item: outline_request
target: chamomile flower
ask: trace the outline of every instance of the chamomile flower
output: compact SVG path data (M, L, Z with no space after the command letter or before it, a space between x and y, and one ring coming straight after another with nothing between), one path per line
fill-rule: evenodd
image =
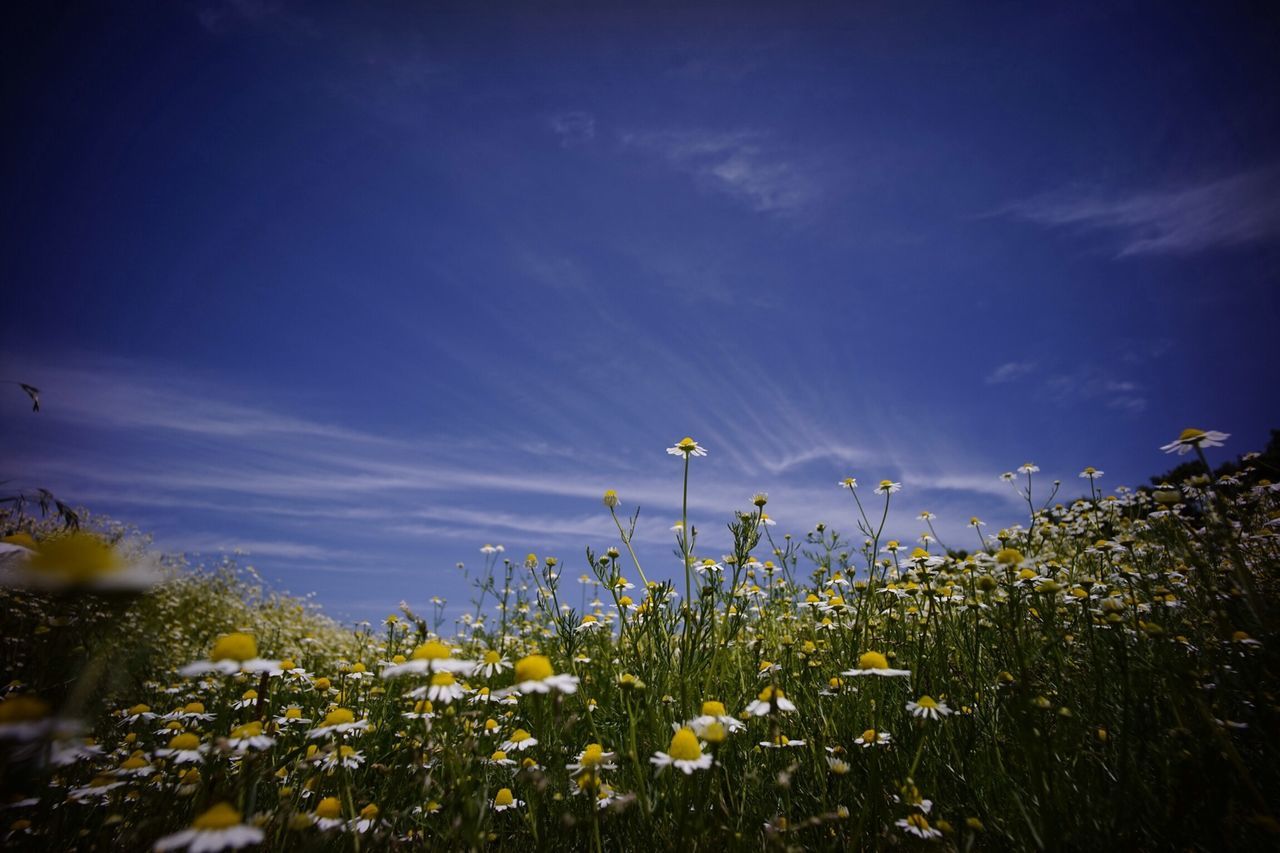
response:
M783 734L779 733L773 739L759 742L760 747L771 749L781 749L783 748L805 746L806 741L797 739L792 739Z
M191 663L179 669L179 674L188 677L217 673L223 675L234 675L242 672L249 673L266 673L279 668L279 661L267 660L259 657L256 642L252 635L240 631L218 637L211 650L209 659Z
M871 675L883 677L908 677L912 674L910 670L890 668L887 659L884 654L876 651L868 651L859 656L857 667L843 672L842 674L848 676L864 676Z
M194 763L202 762L210 746L202 743L199 736L190 732L181 732L170 739L166 748L157 749L154 754L158 757L164 758L174 764Z
M274 718L276 725L280 727L308 725L313 721L311 719L303 717L301 709L296 706L291 706L286 708L284 714Z
M881 480L874 491L875 494L890 494L895 493L901 490L901 483L885 479Z
M477 673L487 678L493 677L503 671L511 668L511 663L497 651L493 650L488 650L484 654L479 664L476 669Z
M528 731L522 728L518 728L512 734L509 740L505 741L500 748L503 752L521 751L532 747L538 744L538 740Z
M342 827L347 823L342 818L342 808L340 800L336 797L331 796L322 798L318 803L312 817L314 825L322 831L337 829Z
M1095 480L1103 476L1104 472L1091 466L1088 466L1080 472L1078 476L1083 479Z
M242 753L248 751L260 751L268 749L275 743L275 739L263 733L263 727L261 721L253 721L232 729L226 741L227 746L236 751Z
M1223 446L1223 442L1230 437L1230 434L1212 430L1207 431L1194 428L1187 428L1182 431L1177 439L1159 448L1168 453L1176 453L1180 455L1184 455L1198 448L1216 447Z
M161 851L188 849L195 853L211 853L215 851L240 848L259 843L264 839L264 832L257 827L242 823L242 814L228 803L221 802L196 817L189 829L163 837L155 843L154 850Z
M435 672L431 677L429 684L409 692L408 697L415 699L425 698L431 702L436 702L447 705L465 696L465 690L457 681L453 672Z
M858 486L857 478L852 477L847 477L837 483L837 486L851 490L855 490Z
M722 702L714 700L707 700L702 703L700 715L690 720L685 724L700 737L704 737L706 729L717 722L726 732L734 732L745 728L744 724L736 718L728 714L725 706Z
M37 541L25 533L9 536L0 545L0 585L55 591L76 591L107 592L143 590L161 581L165 574L151 558L126 555L122 549L94 534L76 530Z
M930 840L942 837L943 833L931 827L925 815L918 813L913 813L907 817L896 821L895 825L907 832L923 839Z
M319 767L325 770L333 770L339 767L350 769L358 769L364 762L365 758L363 753L348 745L343 744L334 749L330 749L319 756L318 761Z
M954 712L944 702L934 699L928 695L923 695L917 700L907 702L905 707L914 717L927 719L938 720L942 717L949 715Z
M509 757L507 751L500 749L493 751L489 757L483 760L485 764L497 767L510 767L515 766L517 762Z
M672 765L689 776L696 770L710 769L713 760L711 754L703 752L700 742L691 728L684 727L676 731L666 752L658 751L650 758L650 762L656 766L659 772Z
M854 742L864 748L870 748L878 746L886 746L890 744L892 740L891 734L887 732L877 731L874 729L869 728L862 733Z
M1017 469L1018 473L1026 475L1027 474L1037 473L1041 470L1038 466L1031 462L1026 462Z
M758 699L753 701L746 707L746 713L752 716L764 716L770 714L775 708L779 712L794 712L796 708L795 704L786 698L782 689L771 685L765 687L758 695Z
M453 651L450 646L437 640L432 640L418 646L408 661L385 668L381 674L382 678L389 679L408 674L422 674L444 672L465 675L470 675L477 667L476 662L452 658Z
M576 676L556 673L550 661L546 656L534 654L524 657L515 664L514 670L515 684L504 692L508 693L517 692L521 694L539 693L544 694L554 691L569 694L577 692L579 680Z
M355 720L353 712L347 708L339 707L327 713L320 725L308 732L308 737L313 739L325 737L334 734L344 734L348 732L358 732L368 728L369 724L367 720Z
M42 738L49 732L55 722L51 714L52 708L48 703L37 697L26 694L11 694L0 701L0 740L32 741Z
M708 452L690 437L685 437L678 442L673 446L667 449L667 454L675 456L679 456L683 455L686 459L690 456L706 456Z
M605 752L601 744L592 743L579 753L574 763L567 764L566 769L572 773L586 770L596 773L602 770L616 770L616 765L613 761L617 754L611 752Z
M491 803L492 809L496 812L501 812L510 809L518 808L524 805L524 801L515 798L511 789L503 787L495 795Z

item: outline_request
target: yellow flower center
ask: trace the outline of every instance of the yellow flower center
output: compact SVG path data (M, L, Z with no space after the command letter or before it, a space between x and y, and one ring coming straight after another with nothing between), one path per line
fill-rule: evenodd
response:
M29 559L28 566L38 571L59 575L71 582L85 582L117 571L124 567L124 562L110 545L92 534L75 532L64 536L44 541Z
M356 755L356 750L352 747L348 745L343 745L339 747L339 757L343 759L351 758Z
M285 719L301 719L301 709L297 707L291 707L285 710Z
M511 741L517 744L532 738L531 732L521 728L512 733Z
M333 819L340 817L341 812L341 804L337 797L324 797L317 805L315 813L318 818Z
M765 687L758 695L758 699L763 702L770 702L775 698L779 699L786 698L782 689L771 685Z
M240 738L256 737L262 735L262 724L258 721L254 721L235 728L230 732L230 737L234 739Z
M412 656L414 660L432 660L448 658L451 654L451 650L449 646L438 641L432 640L417 647Z
M200 740L197 735L190 733L182 733L171 738L168 745L169 748L175 750L189 750L196 749L200 744Z
M242 694L242 700L255 700L258 698L258 694L256 690L251 689Z
M702 703L701 713L705 716L725 716L727 713L725 705L722 702L713 700L707 700Z
M927 709L935 709L939 707L939 703L930 696L924 695L919 698L916 703L919 707Z
M502 788L496 793L494 800L495 806L508 806L512 805L514 801L514 797L510 788Z
M499 663L501 660L501 656L497 651L489 650L484 654L483 663L490 665Z
M330 726L355 722L353 712L345 708L337 708L325 715L322 726Z
M869 651L862 654L858 660L858 669L887 669L889 665L886 656L879 652L873 651Z
M691 729L685 727L678 730L673 736L669 746L668 753L674 760L693 761L699 759L702 755L701 745Z
M280 662L280 669L283 671L289 671L298 667L293 660L286 658Z
M1186 428L1179 434L1179 442L1189 443L1193 442L1205 436L1205 431L1194 428Z
M48 715L51 709L48 703L36 697L27 695L9 696L0 702L0 724L32 721L41 719Z
M448 672L441 672L433 675L430 683L434 686L450 686L456 684L456 680L453 674Z
M255 639L249 634L236 632L219 637L212 649L210 656L212 661L229 660L242 662L258 657L258 652Z
M128 709L128 714L135 715L150 712L150 707L145 704L137 704Z
M703 739L710 743L721 743L727 738L727 733L722 723L718 721L713 721L704 727L702 735Z
M376 804L370 803L361 810L360 815L361 818L368 820L377 819L380 810Z
M241 823L242 815L228 803L223 802L214 806L197 817L192 825L194 829L207 830L215 830L226 829Z
M146 767L148 763L144 758L135 755L127 759L120 765L122 769L128 770Z
M1016 565L1021 563L1024 559L1023 554L1017 550L1012 548L1004 548L996 553L996 559L997 563L1007 565Z
M548 657L541 655L529 655L517 662L514 669L516 682L533 681L539 681L554 675L554 670Z
M877 741L878 735L876 730L869 728L862 733L861 738L864 743L873 743Z
M580 762L583 766L595 766L603 763L604 761L602 744L592 743L587 746L582 755Z
M692 451L697 443L690 437L686 436L677 444L678 448L686 452Z
M507 758L507 753L502 750L495 750L491 756L491 760L496 762L506 760Z

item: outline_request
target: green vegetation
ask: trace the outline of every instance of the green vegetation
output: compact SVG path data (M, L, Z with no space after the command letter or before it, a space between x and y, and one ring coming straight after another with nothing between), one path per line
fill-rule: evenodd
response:
M1210 482L1203 453L1217 434L1187 430L1171 448L1195 452L1200 463L1167 488L1103 494L1093 468L1081 473L1090 495L1067 504L1046 504L1030 463L1009 477L1028 500L1027 524L991 533L973 518L970 553L944 548L930 532L916 545L883 538L899 485L885 480L872 489L846 479L853 538L821 525L801 537L781 537L767 521L765 494L729 518L732 554L704 555L688 514L675 533L683 569L675 583L654 581L636 561L622 499L611 490L603 502L618 523L619 542L587 557L595 602L577 613L555 557L511 560L489 547L475 606L453 626L403 610L377 632L343 630L300 601L267 594L231 566L210 572L151 565L125 534L85 520L78 531L12 514L0 519L11 550L3 560L0 741L6 808L0 826L7 848L376 849L394 845L452 849L719 849L888 847L950 849L1262 849L1280 838L1274 807L1278 786L1276 666L1280 497L1268 459L1254 454ZM689 438L669 450L685 467L685 495L696 489L699 446Z

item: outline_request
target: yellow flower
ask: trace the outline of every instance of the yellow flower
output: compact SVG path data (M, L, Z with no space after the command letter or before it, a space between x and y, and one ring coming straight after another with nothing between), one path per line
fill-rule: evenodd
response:
M219 637L213 646L209 659L213 661L228 660L242 662L258 658L258 652L255 639L249 634L236 632Z

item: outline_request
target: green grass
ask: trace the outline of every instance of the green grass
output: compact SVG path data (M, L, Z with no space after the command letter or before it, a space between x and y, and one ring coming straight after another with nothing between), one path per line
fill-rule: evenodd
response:
M990 534L975 526L968 552L882 539L895 497L850 487L850 538L823 527L789 538L762 523L766 498L727 518L735 545L716 571L702 572L696 529L676 541L687 567L675 583L644 585L614 495L604 502L619 523L617 547L587 556L599 603L578 614L555 559L486 560L474 608L447 631L440 614L390 618L378 633L344 630L299 601L269 594L234 569L199 573L182 568L147 592L106 597L73 587L56 594L13 587L0 591L5 644L0 654L3 796L19 803L0 816L6 846L144 849L226 802L230 819L259 830L265 849L379 849L394 843L449 849L711 849L909 847L972 849L1259 849L1277 844L1276 618L1280 496L1255 466L1224 479L1191 481L1161 492L1091 493L1071 503L1039 506L1032 473L1018 478L1028 492L1028 524ZM515 681L512 669L456 674L461 697L423 707L414 690L451 690L448 675L380 675L403 657L439 669L437 639L449 644L453 661L503 660L530 676L545 662L577 689L496 698ZM179 667L208 656L219 636L249 633L263 657L292 659L306 673L181 676ZM50 714L81 719L98 750L59 764L50 761L50 742L64 750L78 741L48 731ZM740 726L701 728L696 748L672 731L700 715L705 701L721 702ZM236 727L258 721L271 744L241 756L226 739ZM192 764L160 752L183 731L194 733L205 752ZM308 736L337 707L368 728ZM660 752L713 761L689 774L651 761ZM927 696L950 714L925 720L906 709ZM493 756L518 728L531 734L537 745ZM570 769L589 744L601 744L604 766ZM768 702L758 717L744 712L777 687L795 711ZM191 702L201 702L209 719L163 717ZM910 676L841 675L882 663ZM130 720L126 709L141 702L159 717ZM687 489L695 489L698 460L686 457ZM277 723L291 706L312 724ZM356 765L327 768L347 746ZM495 810L502 788L519 804ZM35 534L51 541L60 530L45 524Z

